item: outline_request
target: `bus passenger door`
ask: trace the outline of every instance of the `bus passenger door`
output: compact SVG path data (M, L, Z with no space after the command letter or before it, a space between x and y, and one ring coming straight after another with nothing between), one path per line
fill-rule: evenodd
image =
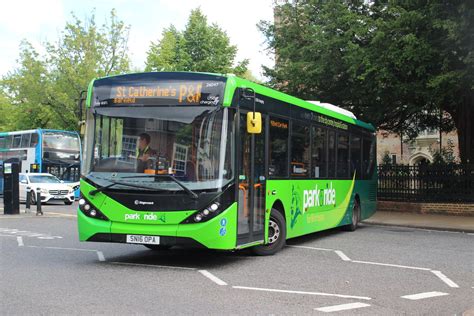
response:
M246 113L241 112L239 120L238 147L238 209L237 246L240 246L251 243L264 240L265 202L265 154L266 116L262 114L262 133L258 134L251 134L247 133Z

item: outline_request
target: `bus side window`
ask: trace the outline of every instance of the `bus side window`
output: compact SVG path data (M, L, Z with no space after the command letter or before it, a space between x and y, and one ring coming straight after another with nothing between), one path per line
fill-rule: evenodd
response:
M6 137L4 136L0 136L0 147L1 149L5 149L6 147Z
M312 178L327 178L327 132L325 128L313 126L312 129Z
M35 131L35 133L31 134L30 147L35 147L38 143L38 135Z
M328 134L328 177L333 179L336 175L336 137L335 132L330 130Z
M337 151L337 178L348 178L349 174L349 138L347 133L338 132Z
M20 148L22 135L14 135L13 141L12 148Z
M368 179L372 176L372 172L374 160L373 155L374 157L374 150L373 141L372 140L368 138L364 138L363 141L363 155L362 174L364 179Z
M21 143L20 147L23 148L28 148L30 145L30 138L31 134L27 133L29 134L23 134L21 139Z
M289 125L287 120L280 119L274 118L270 118L270 142L269 155L270 159L269 164L269 176L274 177L288 177L288 157Z
M291 159L290 170L291 176L294 176L296 178L306 178L309 176L310 160L310 131L308 126L300 125L300 122L293 122L292 126L291 143Z
M356 179L360 179L362 178L361 171L362 170L361 165L361 137L356 135L352 135L351 139L350 154L350 158L351 162L350 167L350 176L353 177L355 171L356 175Z

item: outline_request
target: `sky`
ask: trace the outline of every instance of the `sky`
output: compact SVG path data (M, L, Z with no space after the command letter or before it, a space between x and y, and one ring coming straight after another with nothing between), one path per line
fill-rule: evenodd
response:
M71 21L71 11L82 21L95 12L97 25L102 25L109 16L111 10L115 7L118 17L131 27L129 37L129 53L132 63L132 69L141 69L145 68L146 53L152 40L156 42L161 38L162 30L172 24L179 30L183 30L191 10L200 7L202 11L208 18L208 23L217 23L228 35L232 44L238 47L237 62L247 57L250 61L249 68L258 79L263 80L262 65L273 66L273 57L265 50L264 37L255 25L262 20L273 21L272 0L242 0L236 1L212 0L88 0L10 0L1 2L2 14L0 21L0 77L15 69L18 65L19 51L20 42L24 39L30 42L40 54L44 54L44 42L56 42L64 29L66 21Z

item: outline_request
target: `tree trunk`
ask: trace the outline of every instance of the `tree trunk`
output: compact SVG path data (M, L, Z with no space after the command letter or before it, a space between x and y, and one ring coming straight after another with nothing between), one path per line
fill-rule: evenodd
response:
M456 110L456 115L454 116L458 137L460 158L462 163L474 163L474 93L471 92L457 105Z

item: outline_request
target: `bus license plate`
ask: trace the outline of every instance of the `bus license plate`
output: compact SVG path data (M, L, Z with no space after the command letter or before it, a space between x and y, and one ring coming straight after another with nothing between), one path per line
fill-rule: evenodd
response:
M160 243L160 238L159 236L155 236L135 235L127 235L127 243L142 244L152 244L159 245Z

